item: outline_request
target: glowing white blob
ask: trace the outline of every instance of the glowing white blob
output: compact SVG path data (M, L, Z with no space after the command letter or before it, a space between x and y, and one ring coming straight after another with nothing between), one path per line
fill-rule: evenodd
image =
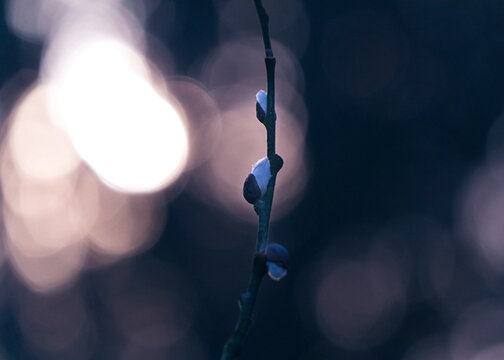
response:
M261 107L264 113L266 113L267 107L267 95L265 91L261 90L256 94L256 100L259 104Z
M252 174L254 175L258 185L261 191L261 195L264 196L266 192L269 181L271 177L270 163L268 157L264 157L255 163L252 168Z
M172 182L180 173L185 163L188 141L185 129L179 116L172 106L155 90L148 79L149 73L143 60L137 53L124 44L113 38L102 39L84 39L81 46L74 45L60 51L50 73L51 87L51 108L58 123L66 129L77 152L89 165L105 183L119 190L129 192L149 192L158 190Z

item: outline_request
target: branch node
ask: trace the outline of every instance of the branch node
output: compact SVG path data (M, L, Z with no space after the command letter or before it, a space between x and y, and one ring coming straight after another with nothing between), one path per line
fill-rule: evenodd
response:
M264 8L261 0L254 0L255 7L259 18L264 45L267 83L267 92L261 91L257 93L256 112L257 118L265 125L267 134L267 159L269 176L267 182L265 176L261 175L259 167L254 167L251 175L246 179L243 192L246 200L252 203L259 219L258 226L256 249L253 260L252 271L247 289L239 298L240 313L234 330L224 347L221 360L231 360L236 358L240 353L244 339L250 326L252 319L253 310L260 285L263 278L267 273L275 280L279 280L285 275L287 267L287 261L277 255L285 256L286 252L272 255L271 249L278 250L278 244L269 250L270 261L266 261L268 255L266 248L268 241L269 224L277 172L283 167L283 160L275 151L275 131L276 123L275 100L275 70L276 60L273 53L269 32L269 17Z
M277 154L273 154L270 158L270 165L271 173L273 174L277 174L283 166L284 162L281 156Z

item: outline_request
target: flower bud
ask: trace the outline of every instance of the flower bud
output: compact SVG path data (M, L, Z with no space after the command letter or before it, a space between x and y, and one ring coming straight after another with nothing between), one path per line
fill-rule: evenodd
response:
M271 171L269 159L265 157L256 162L252 167L252 171L245 180L243 190L243 194L245 198L249 203L253 204L262 197L266 194L268 184L271 177Z
M270 244L265 248L266 261L266 265L268 269L268 274L271 279L278 281L287 275L288 265L288 252L285 247L279 244Z
M262 90L260 90L256 95L256 115L258 119L261 123L263 123L266 115L267 109L267 93Z
M243 190L243 195L247 202L254 204L261 196L261 191L258 185L255 177L253 174L249 174L244 183Z
M252 167L252 175L254 175L261 192L261 196L264 196L266 192L269 181L272 175L271 173L270 162L268 157L264 157L256 162Z

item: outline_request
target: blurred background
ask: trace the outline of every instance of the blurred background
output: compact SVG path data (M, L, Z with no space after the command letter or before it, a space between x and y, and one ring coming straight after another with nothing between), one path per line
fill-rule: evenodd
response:
M256 233L256 216L242 197L241 187L254 162L265 155L265 130L255 118L255 93L266 86L259 26L252 0L101 0L3 0L0 9L0 210L0 359L145 359L196 360L219 359L222 345L232 331L238 314L237 298L247 285ZM277 283L265 278L260 292L253 323L240 359L357 360L504 360L504 3L496 0L381 0L341 1L263 0L269 14L277 69L278 153L286 160L276 186L270 241L284 244L292 254L288 277Z

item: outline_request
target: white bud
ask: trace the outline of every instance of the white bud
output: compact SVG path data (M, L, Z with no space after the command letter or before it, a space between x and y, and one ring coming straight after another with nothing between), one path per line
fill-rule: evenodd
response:
M271 177L271 173L270 164L268 157L264 157L256 162L252 167L252 171L251 174L254 175L256 181L259 188L261 192L261 197L265 195L269 181Z
M267 94L265 91L261 90L256 94L256 100L257 102L261 107L264 113L266 114L267 108Z
M247 202L253 204L258 200L260 199L262 195L261 191L253 174L249 174L244 183L243 190L243 195Z
M288 264L289 260L288 252L286 248L279 244L269 244L265 249L266 261L266 265L268 270L268 274L271 279L278 281L287 275Z
M287 274L287 269L275 263L267 261L266 263L268 271L269 276L272 280L279 281L284 278Z

